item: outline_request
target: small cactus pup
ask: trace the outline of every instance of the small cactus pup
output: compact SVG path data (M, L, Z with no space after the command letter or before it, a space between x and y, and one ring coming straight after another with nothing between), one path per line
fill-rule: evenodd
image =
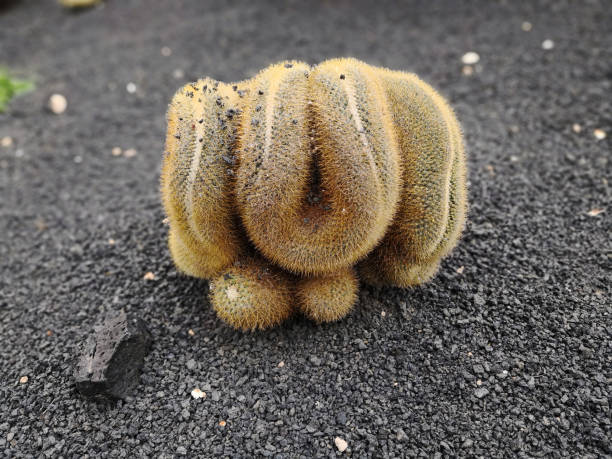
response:
M304 315L318 323L336 321L347 315L353 307L357 299L357 293L359 284L355 271L351 268L346 268L329 275L319 275L311 277L304 277L298 280L296 287L299 308Z
M337 321L350 312L357 300L359 280L372 285L415 286L433 278L442 260L457 243L465 223L467 211L466 162L460 128L452 109L434 89L412 74L374 67L353 59L331 59L313 67L300 61L286 61L269 67L250 79L229 85L206 78L181 88L174 97L167 114L168 129L161 181L162 198L169 222L169 248L175 264L182 273L210 280L210 301L219 318L240 330L263 329L277 325L297 310L317 323Z
M289 274L273 266L268 262L260 258L248 256L237 260L229 267L210 281L211 300L213 307L220 318L235 328L245 330L265 329L280 323L289 317L293 311L292 292L293 280Z

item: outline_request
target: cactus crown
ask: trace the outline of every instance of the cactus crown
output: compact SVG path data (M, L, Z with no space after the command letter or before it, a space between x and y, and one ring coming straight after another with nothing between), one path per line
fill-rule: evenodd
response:
M415 75L373 67L354 59L333 59L312 67L296 60L269 66L251 79L230 85L207 79L183 87L175 96L168 112L168 131L162 179L163 202L170 221L170 249L177 265L185 273L205 278L218 277L238 260L245 289L235 287L238 296L230 303L221 295L213 294L213 302L220 316L241 328L261 327L276 322L288 308L278 307L289 297L276 295L273 319L250 324L247 314L238 319L235 311L256 310L259 317L266 308L257 306L271 285L294 285L301 308L314 320L334 320L347 312L355 300L356 278L351 268L356 264L359 276L368 283L407 286L424 282L434 275L441 259L454 247L464 224L466 212L465 162L460 129L453 112L441 96ZM274 276L275 282L261 282L261 275L246 275L261 271L264 262L293 274L288 277ZM255 308L236 307L241 298Z

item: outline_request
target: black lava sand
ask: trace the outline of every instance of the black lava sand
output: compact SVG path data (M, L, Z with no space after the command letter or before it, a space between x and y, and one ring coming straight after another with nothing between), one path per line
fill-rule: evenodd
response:
M94 457L200 456L509 457L598 457L611 455L611 260L612 10L608 1L489 2L412 2L286 1L278 2L107 0L106 5L79 13L66 12L53 1L12 1L0 11L0 64L36 78L37 90L15 100L0 118L0 137L11 136L14 145L0 148L0 456ZM271 332L243 334L219 322L205 298L208 283L178 275L169 257L158 191L159 166L163 150L166 105L179 85L206 75L226 81L243 79L271 63L289 57L315 62L347 54L374 64L416 72L448 96L464 128L470 164L470 222L460 245L431 284L418 289L363 289L358 307L345 321L321 327L299 317ZM86 401L76 392L71 373L80 338L87 336L102 312L123 307L144 317L156 339L134 398L105 406ZM56 92L66 95L69 109L59 117L44 109L49 95ZM471 50L481 55L472 75L463 74L461 56ZM137 150L136 156L112 156L113 147ZM341 454L334 443L335 436L346 440L349 448ZM196 400L189 394L197 386L207 397ZM593 130L607 131L608 137L598 141ZM542 49L546 39L553 40L553 49Z

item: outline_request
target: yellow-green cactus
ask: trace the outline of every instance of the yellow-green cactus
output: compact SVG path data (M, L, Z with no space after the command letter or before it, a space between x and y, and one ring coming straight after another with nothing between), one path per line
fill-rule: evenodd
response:
M234 261L241 252L241 237L235 221L232 195L234 154L232 150L235 133L233 118L237 110L237 95L230 86L204 78L196 83L187 85L177 92L170 105L167 117L166 151L161 178L161 187L164 206L170 222L170 250L178 268L185 273L202 278L210 278Z
M360 271L364 281L373 284L406 287L423 283L429 280L437 271L440 259L446 256L456 244L465 223L467 209L466 164L460 128L452 110L441 96L415 75L385 70L381 72L389 103L394 114L394 127L400 141L402 154L403 184L402 198L393 222L381 244L360 265Z
M344 268L333 274L306 277L298 280L296 288L298 306L304 315L319 323L336 321L344 317L353 307L357 298L358 280L353 268Z
M218 316L233 327L244 330L264 329L278 324L288 318L293 311L292 298L292 280L289 274L271 265L264 260L252 257L245 257L235 261L232 265L210 281L211 301Z
M265 70L252 80L243 110L236 149L240 158L237 174L236 190L237 204L247 233L259 251L274 263L293 272L308 274L324 274L353 264L369 252L382 237L393 216L400 190L400 161L398 148L384 94L374 68L353 60L335 60L323 63L311 70L306 64L294 62L276 65Z
M373 67L353 59L332 59L313 67L293 60L268 67L252 79L231 85L204 79L180 89L169 108L166 152L162 174L162 196L170 224L169 246L178 269L190 275L211 279L212 303L221 318L239 329L267 328L285 318L295 306L316 322L337 320L349 312L357 299L358 282L353 266L365 283L410 287L427 281L436 273L441 259L455 246L465 222L467 205L465 158L459 124L445 100L415 75Z

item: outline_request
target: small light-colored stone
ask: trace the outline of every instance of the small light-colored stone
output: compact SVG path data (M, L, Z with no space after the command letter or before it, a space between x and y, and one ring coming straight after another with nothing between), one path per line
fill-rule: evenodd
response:
M144 279L147 280L154 280L155 278L155 274L149 271L144 275Z
M605 211L605 209L599 208L594 208L587 212L587 215L593 217L597 216Z
M111 150L111 154L114 156L120 156L122 153L122 149L119 147L115 147Z
M20 384L25 384L27 383L29 379L28 376L22 376L19 381Z
M602 140L606 138L607 136L606 132L604 130L600 129L595 129L593 132L594 135L597 140Z
M576 133L580 133L582 130L582 128L580 124L576 123L575 122L572 126L572 130Z
M206 393L202 391L198 388L194 388L191 392L191 396L195 399L199 399L204 398L206 397Z
M126 85L126 89L128 93L132 94L136 92L137 91L137 87L135 83L131 82L130 82Z
M480 59L480 56L475 52L471 51L466 53L462 56L462 63L466 65L472 65L478 63Z
M123 152L124 156L130 158L136 156L137 152L134 148L129 148Z
M465 266L461 266L455 270L459 274L463 274L465 268L463 267Z
M532 25L530 22L526 21L524 21L521 26L522 30L526 32L528 32L532 30Z
M343 452L346 450L348 446L347 442L343 439L339 437L335 437L334 441L335 445L339 452Z
M219 426L224 427L226 426L226 422L225 420L221 420L219 423Z
M176 79L182 79L184 76L184 71L181 69L175 69L173 73L173 77Z
M542 48L545 50L549 50L553 49L555 45L552 39L547 39L542 42Z
M474 71L474 68L470 65L464 65L462 68L462 74L466 76L470 76L473 75Z
M280 368L283 368L285 365L284 361L280 361L278 364L279 369Z
M55 114L59 115L65 112L67 108L67 101L64 95L58 94L53 94L49 99L48 106L51 111Z
M167 57L171 55L172 53L172 49L166 46L163 46L160 51L162 56Z
M188 332L189 336L195 336L195 331L194 333L193 329L189 329Z
M1 143L2 147L9 147L13 145L13 139L9 136L4 136L0 141L0 145Z

